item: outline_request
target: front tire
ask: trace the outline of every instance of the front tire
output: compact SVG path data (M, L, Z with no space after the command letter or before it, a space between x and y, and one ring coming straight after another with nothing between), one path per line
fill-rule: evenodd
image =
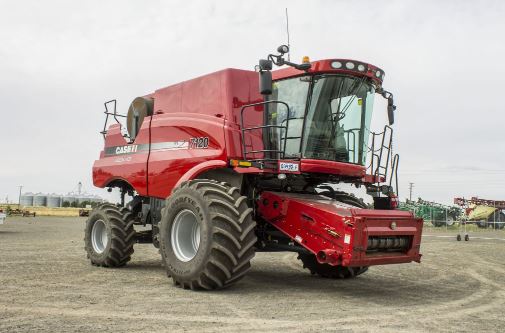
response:
M312 275L318 275L324 278L340 279L344 279L353 278L364 273L368 270L368 266L358 267L354 267L334 266L327 264L322 264L318 262L316 256L313 254L305 254L299 253L298 259L302 261L303 267L309 270Z
M187 289L201 289L210 290L224 288L240 280L250 270L250 261L255 255L254 246L257 240L254 232L256 224L252 218L252 209L248 206L246 197L240 195L239 189L230 185L212 180L198 179L182 183L167 200L162 212L162 218L160 224L160 251L167 271L167 275L173 279L175 285Z
M120 267L125 265L130 259L134 251L133 246L135 242L135 231L133 227L133 216L127 209L118 207L111 204L102 204L93 210L90 214L86 222L85 233L85 249L88 257L93 265L105 267Z

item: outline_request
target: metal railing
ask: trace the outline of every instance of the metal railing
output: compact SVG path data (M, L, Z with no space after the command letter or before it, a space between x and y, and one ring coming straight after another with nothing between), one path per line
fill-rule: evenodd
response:
M398 197L398 178L399 154L393 154L392 147L393 130L390 126L386 125L381 133L369 132L372 136L371 140L371 144L368 150L370 158L370 163L368 167L369 173L373 175L377 183L381 182L383 180L391 187L393 187L395 193Z
M286 149L287 137L289 125L289 105L285 102L274 100L266 101L244 105L241 109L240 114L241 132L243 159L248 160L248 155L257 154L263 154L263 158L254 158L249 160L259 162L272 162L284 158ZM286 107L288 116L286 119L286 125L269 124L250 127L244 127L244 111L252 107L260 106L267 106L272 104L280 104ZM269 139L270 135L265 136L263 132L261 136L263 143L263 149L249 150L247 148L245 133L255 130L262 130L262 132L271 129L278 129L280 130L284 129L284 139L280 139L284 141L282 149L271 147L272 143Z
M107 133L107 128L109 117L109 116L113 116L114 120L118 123L120 127L120 132L122 129L122 125L120 121L116 118L119 117L126 118L126 115L122 115L117 113L117 111L116 107L117 103L116 99L112 100L111 100L104 103L105 109L104 113L106 117L103 130L99 133L103 135L104 139ZM108 105L110 104L113 103L113 112L109 112Z

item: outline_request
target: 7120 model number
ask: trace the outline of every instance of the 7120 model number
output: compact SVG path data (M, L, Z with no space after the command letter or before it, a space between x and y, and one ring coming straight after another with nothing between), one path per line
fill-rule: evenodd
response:
M209 138L207 137L197 137L193 138L190 138L189 147L191 149L207 149L209 145Z

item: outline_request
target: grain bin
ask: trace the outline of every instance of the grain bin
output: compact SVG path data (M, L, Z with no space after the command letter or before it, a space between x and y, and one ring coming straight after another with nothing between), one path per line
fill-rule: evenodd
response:
M61 207L61 196L56 194L51 194L47 196L47 207Z
M21 195L20 200L20 204L22 207L29 206L33 206L34 193L29 192Z
M41 193L38 193L33 196L33 206L46 206L47 202L47 197L45 194Z

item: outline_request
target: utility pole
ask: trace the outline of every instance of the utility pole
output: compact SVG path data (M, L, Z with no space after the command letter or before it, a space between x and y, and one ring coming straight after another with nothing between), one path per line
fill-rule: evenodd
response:
M17 187L19 187L19 192L18 205L19 210L21 207L21 194L23 186L21 185Z
M412 183L411 181L409 184L409 200L412 201L412 192L414 185L413 181Z

